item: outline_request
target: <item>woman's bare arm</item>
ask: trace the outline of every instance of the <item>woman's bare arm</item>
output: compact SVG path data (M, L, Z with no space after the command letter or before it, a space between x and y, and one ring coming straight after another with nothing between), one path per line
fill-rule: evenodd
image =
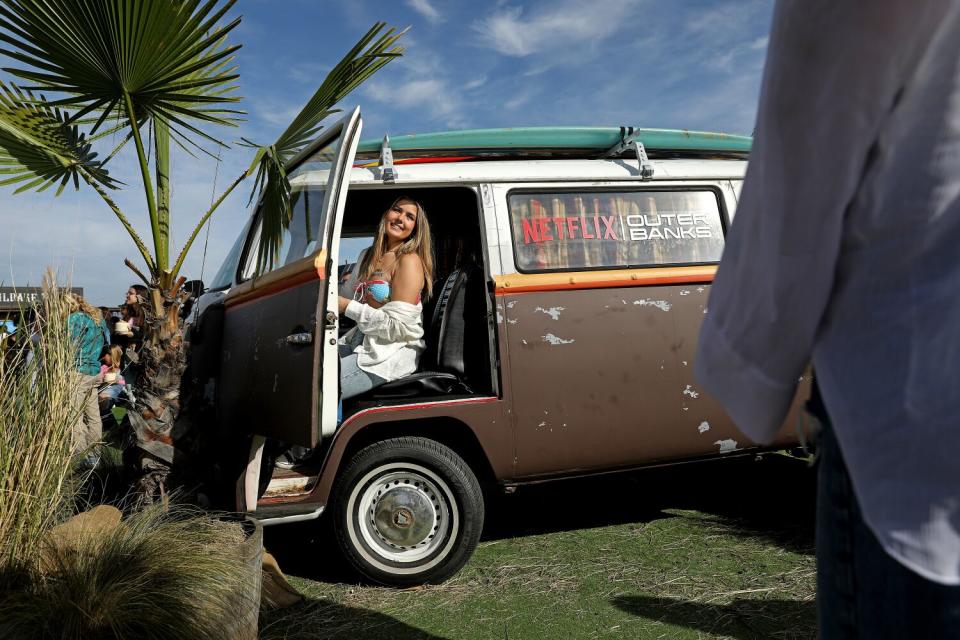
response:
M419 257L415 254L406 254L401 257L391 284L391 300L404 302L415 305L420 301L420 294L424 287L425 279L422 263Z

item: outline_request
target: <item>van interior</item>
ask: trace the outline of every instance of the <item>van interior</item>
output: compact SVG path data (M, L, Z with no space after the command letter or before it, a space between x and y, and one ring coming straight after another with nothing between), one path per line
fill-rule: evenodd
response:
M345 419L356 412L370 407L416 403L433 400L495 395L498 387L493 304L485 262L478 193L467 187L407 188L401 190L388 188L362 189L352 187L348 193L341 234L341 255L349 261L339 268L342 295L352 297L352 282L356 281L357 246L370 244L383 214L398 197L405 196L420 202L430 225L434 259L433 294L423 302L423 312L426 348L421 355L418 370L412 375L386 384L356 398L344 402L343 415ZM341 318L341 334L350 329L353 323L346 318Z

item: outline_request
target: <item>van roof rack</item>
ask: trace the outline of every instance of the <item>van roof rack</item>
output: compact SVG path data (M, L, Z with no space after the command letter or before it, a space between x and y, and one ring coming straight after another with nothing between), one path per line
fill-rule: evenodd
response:
M396 163L411 163L417 161L457 161L494 159L638 157L640 147L652 158L689 157L715 157L746 159L752 144L752 137L707 132L629 127L524 127L518 128L483 129L452 131L396 136L389 138L388 146ZM356 156L359 163L379 160L384 147L384 139L369 139L360 141Z

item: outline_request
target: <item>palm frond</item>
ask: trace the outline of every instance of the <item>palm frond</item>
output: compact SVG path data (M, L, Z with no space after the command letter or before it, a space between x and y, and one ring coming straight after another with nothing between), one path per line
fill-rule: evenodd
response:
M78 2L74 0L0 0L0 51L24 66L5 70L34 84L28 88L58 94L50 104L74 109L72 118L79 119L91 114L100 115L93 132L111 115L124 110L128 94L134 106L138 121L149 116L164 120L193 120L220 125L236 125L236 112L217 108L241 100L232 94L236 89L236 67L230 64L239 45L226 45L226 35L241 22L239 17L222 26L216 26L236 0L188 0L181 2L157 0Z
M318 89L273 145L260 146L247 174L257 173L250 199L258 197L261 202L261 241L258 256L258 271L261 271L277 260L284 230L288 228L292 216L290 183L287 175L288 163L297 156L322 129L324 119L339 111L334 107L363 82L392 60L402 55L404 48L395 44L406 32L387 27L386 23L378 22L370 29L328 74ZM257 146L247 141L243 141L249 146Z
M38 100L33 94L14 85L9 86L0 81L0 186L19 184L16 193L32 189L43 192L58 183L57 196L72 181L76 189L82 176L85 181L90 180L112 189L118 184L103 166L91 144L75 125L69 124L69 114L45 104L42 97Z

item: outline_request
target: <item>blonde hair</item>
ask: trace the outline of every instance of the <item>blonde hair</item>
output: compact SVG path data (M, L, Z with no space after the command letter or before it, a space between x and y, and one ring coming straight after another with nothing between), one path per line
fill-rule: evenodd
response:
M122 361L123 351L119 345L114 344L109 347L108 353L111 359L110 366L111 370L115 369L119 370Z
M65 294L65 299L69 313L81 312L89 316L95 323L99 323L104 319L99 309L91 305L81 296L74 293L69 292Z
M403 255L414 254L419 257L423 267L427 299L432 295L433 273L432 241L428 222L424 208L419 202L408 196L399 196L382 215L378 228L376 237L371 250L367 252L360 266L359 272L361 281L367 281L371 279L377 265L385 254L387 245L386 222L387 215L396 206L403 202L414 204L417 208L417 217L414 229L409 238L400 245L395 251L396 259L390 271L391 279Z

